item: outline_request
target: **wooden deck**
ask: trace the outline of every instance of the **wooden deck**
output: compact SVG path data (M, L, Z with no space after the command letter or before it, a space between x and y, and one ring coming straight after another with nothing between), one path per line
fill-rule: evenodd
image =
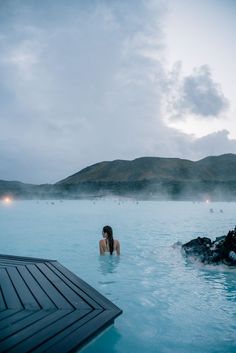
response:
M52 260L0 255L0 352L19 353L31 352L36 353L61 353L74 352L109 325L113 323L115 318L122 313L120 309L66 268L56 261Z

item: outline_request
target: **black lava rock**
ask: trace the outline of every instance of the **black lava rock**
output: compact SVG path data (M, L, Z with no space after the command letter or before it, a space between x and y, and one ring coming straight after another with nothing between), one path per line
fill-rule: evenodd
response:
M218 264L222 263L226 264L230 266L236 266L236 226L235 229L228 232L227 236L218 237L212 242L210 238L204 237L199 237L188 242L182 245L183 252L188 258L192 258L200 261L205 264Z

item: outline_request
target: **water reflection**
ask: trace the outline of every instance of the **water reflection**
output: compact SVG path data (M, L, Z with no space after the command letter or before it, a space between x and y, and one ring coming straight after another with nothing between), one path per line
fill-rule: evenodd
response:
M224 291L225 295L224 295L227 300L231 301L236 302L236 278L235 276L236 272L236 268L232 269L226 268L222 265L218 265L216 268L212 266L207 267L206 269L202 268L200 273L203 278L209 283L213 284L214 288L220 292Z
M120 351L117 346L117 345L120 340L122 336L118 330L113 326L110 328L105 332L103 330L103 334L94 339L94 340L85 347L79 352L88 353L100 352L105 353L112 353L110 352L116 353L120 352Z
M99 256L99 260L98 262L99 266L98 267L98 271L104 275L108 275L114 273L116 273L120 262L120 257L118 256L111 256L107 255L109 256Z

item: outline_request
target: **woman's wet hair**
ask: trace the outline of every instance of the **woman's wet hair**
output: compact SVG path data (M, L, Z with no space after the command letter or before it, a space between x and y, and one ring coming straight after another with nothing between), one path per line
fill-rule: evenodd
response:
M108 234L108 238L106 239L108 239L109 247L110 255L112 255L114 248L113 232L112 227L111 227L107 225L103 227L103 232Z

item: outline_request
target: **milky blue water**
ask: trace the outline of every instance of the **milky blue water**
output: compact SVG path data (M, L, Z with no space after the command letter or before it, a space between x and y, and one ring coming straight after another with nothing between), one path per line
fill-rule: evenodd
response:
M0 203L0 253L56 259L89 283L123 310L123 314L117 318L114 325L83 349L83 353L191 353L236 353L236 271L225 267L206 267L186 262L178 249L173 249L172 244L178 240L185 242L197 236L207 236L213 238L223 235L236 224L236 203L230 203L152 202L141 202L110 200L94 201L54 201L20 201L7 205ZM112 225L116 236L120 240L122 256L118 257L99 257L98 252L98 242L101 237L102 226L106 224ZM213 207L214 213L208 212Z

